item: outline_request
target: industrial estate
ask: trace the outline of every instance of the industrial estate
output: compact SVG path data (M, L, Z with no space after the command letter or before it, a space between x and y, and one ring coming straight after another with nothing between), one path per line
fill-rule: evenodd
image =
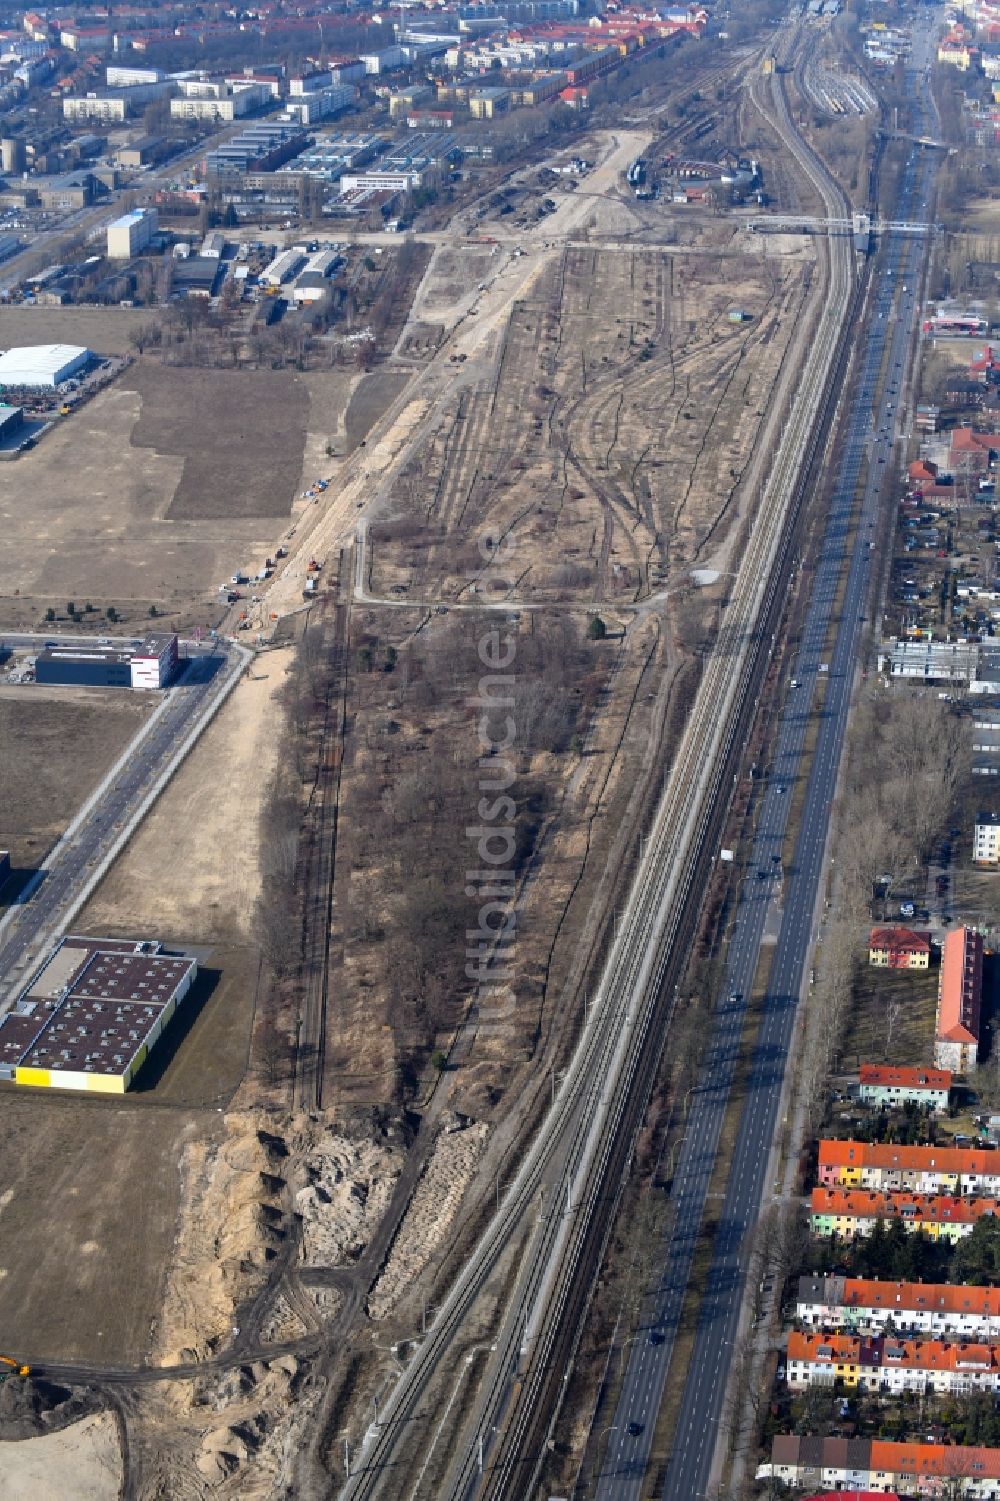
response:
M8 7L0 21L0 1114L0 1431L5 1495L114 1501L162 1497L450 1501L732 1501L879 1496L1000 1501L1000 501L1000 11L990 0L749 0L741 7L539 0L363 6L332 0L187 7L161 2L65 11Z

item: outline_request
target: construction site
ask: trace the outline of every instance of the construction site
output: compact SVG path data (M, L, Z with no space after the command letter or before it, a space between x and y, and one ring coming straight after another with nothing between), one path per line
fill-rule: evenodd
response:
M18 596L3 605L13 623L71 591L127 612L254 635L255 658L73 922L80 934L156 934L196 966L198 983L168 1032L111 1118L109 1102L0 1085L18 1174L0 1204L10 1235L0 1285L5 1338L52 1388L32 1415L16 1382L0 1386L0 1432L79 1433L90 1466L109 1444L99 1413L113 1415L122 1471L93 1501L161 1495L259 1498L376 1494L351 1458L380 1444L382 1406L446 1333L451 1343L421 1389L423 1409L474 1420L534 1226L557 1221L571 1154L541 1168L453 1334L448 1301L519 1186L525 1162L592 1026L609 1039L629 1029L590 1011L678 763L695 785L722 722L747 727L739 746L716 754L732 783L761 742L724 694L775 692L775 671L754 653L784 618L780 591L762 592L774 568L790 568L806 436L828 405L828 376L858 269L820 236L755 236L713 206L637 200L627 172L642 155L693 154L747 147L789 210L842 215L846 201L795 135L763 48L707 52L621 130L587 133L588 174L513 232L490 198L429 235L422 271L376 372L186 372L145 355L91 406L75 472L96 476L111 433L116 480L101 470L96 516L66 498L69 448L57 432L37 459L43 530L19 558ZM572 1414L536 1386L559 1442L549 1481L581 1475L603 1341L630 1293L608 1225L585 1249L590 1281L605 1293L584 1341ZM674 1001L718 981L718 936L729 917L727 876L685 857L666 861L679 882L675 955L659 976ZM619 1132L622 1153L637 1130L644 1162L660 1154L689 1077L673 1064L643 1077L642 1108ZM420 1499L453 1494L459 1446L404 1437L395 1453ZM278 560L253 594L209 608L219 579L247 560ZM0 840L37 855L68 823L39 807ZM84 1315L53 1311L38 1265L71 1264ZM737 799L697 827L742 838L750 793L741 779ZM509 967L475 968L509 928L517 924ZM87 789L122 737L89 757ZM693 1047L678 1010L673 1060ZM101 539L87 561L77 543L87 526ZM55 1152L65 1166L47 1179L40 1167Z

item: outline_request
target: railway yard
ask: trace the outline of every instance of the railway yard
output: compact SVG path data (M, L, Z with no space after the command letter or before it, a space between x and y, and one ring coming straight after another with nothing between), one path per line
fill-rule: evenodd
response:
M845 598L854 623L876 558L848 567L853 528L875 516L879 475L858 437L846 372L863 371L864 399L881 398L885 348L905 358L913 299L870 345L855 343L878 282L849 235L755 235L717 206L638 200L625 176L632 162L754 152L776 212L849 219L852 187L822 161L822 130L801 131L801 108L862 119L879 106L869 80L838 77L805 20L748 47L714 44L622 122L578 137L589 168L571 192L520 162L507 184L426 233L420 274L375 372L178 369L145 352L67 428L0 475L0 510L15 528L17 579L0 603L4 628L39 634L69 595L190 634L184 671L153 713L81 690L0 685L0 746L28 761L62 736L64 802L25 788L0 838L40 879L0 929L0 955L18 976L67 925L112 937L154 933L199 957L194 1002L130 1094L115 1102L0 1084L6 1151L16 1166L0 1199L0 1319L53 1409L83 1393L87 1465L111 1443L95 1412L111 1413L120 1451L119 1497L324 1498L583 1498L694 1501L722 1482L721 1416L743 1297L738 1253L707 1232L713 1197L752 1226L771 1165L770 1140L741 1138L730 1183L734 1090L758 1023L770 1052L747 1112L775 1124L807 960L859 638L855 624L837 647L838 687L819 681ZM640 1143L671 1160L647 1286L623 1292L616 1248ZM690 992L707 989L702 1072L675 1073ZM751 905L717 855L732 838L765 865ZM770 867L799 820L810 827L790 892ZM781 711L792 621L804 697L791 718ZM780 972L748 1022L765 944ZM915 283L925 246L886 251ZM0 1436L20 1401L14 1381L0 1384ZM848 455L834 491L825 456L836 434ZM711 1253L715 1282L700 1325L691 1321ZM32 527L16 505L26 474L38 492ZM74 1271L57 1304L50 1295L59 1266ZM107 736L97 745L92 719L106 699ZM612 1332L594 1290L616 1298Z

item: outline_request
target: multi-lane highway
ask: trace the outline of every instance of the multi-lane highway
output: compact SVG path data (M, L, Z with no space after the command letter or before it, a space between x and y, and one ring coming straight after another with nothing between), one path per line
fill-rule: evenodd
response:
M753 984L765 931L777 934L763 1015L736 1141L663 1491L673 1501L692 1501L707 1494L740 1314L746 1235L755 1222L764 1193L789 1046L811 945L829 818L849 709L869 576L877 504L892 453L893 427L909 340L914 329L918 278L925 251L924 242L894 235L884 244L874 282L870 319L838 459L837 476L795 666L790 672L752 850L736 914L724 988L700 1088L694 1096L678 1161L673 1211L656 1281L645 1297L642 1331L632 1350L596 1495L616 1501L638 1496L648 1472L653 1433L687 1284L742 1031L745 997ZM820 679L826 689L795 852L787 871L781 864L790 795L800 773L806 730ZM906 220L926 214L933 185L935 159L912 154L900 185L899 215ZM855 519L857 527L834 644L828 644ZM916 76L927 47L915 47L911 76ZM859 514L855 512L862 469L868 464Z
M155 710L78 814L0 923L0 1008L10 999L46 947L64 931L193 744L227 696L251 658L250 651L223 640L204 644L186 643L180 674L174 685L163 691ZM0 640L0 647L21 650L39 648L47 638L9 634ZM31 685L18 690L30 696Z
M476 1490L484 1468L487 1494L528 1494L540 1453L534 1442L537 1414L552 1410L552 1354L566 1334L563 1325L582 1268L592 1250L594 1226L604 1224L622 1142L630 1136L649 1058L660 1045L650 1028L660 1013L664 980L691 900L708 833L726 796L722 781L750 705L751 685L768 650L760 626L774 614L785 585L783 567L804 457L809 454L855 285L853 250L842 240L821 250L824 284L812 321L796 330L797 379L783 430L758 498L755 518L715 651L706 664L699 692L654 819L578 1047L542 1132L531 1143L497 1213L457 1279L419 1350L381 1410L343 1495L364 1498L398 1486L398 1467L417 1433L425 1434L425 1457L416 1494L460 1499ZM515 1234L528 1234L514 1294L486 1359L482 1382L454 1410L468 1413L456 1445L446 1434L451 1457L428 1454L447 1425L432 1420L438 1391L450 1391L465 1368L460 1356L471 1307ZM802 165L828 209L844 212L843 200L832 203L829 180L808 155ZM792 151L800 148L786 114L782 122ZM539 1189L548 1188L539 1215Z

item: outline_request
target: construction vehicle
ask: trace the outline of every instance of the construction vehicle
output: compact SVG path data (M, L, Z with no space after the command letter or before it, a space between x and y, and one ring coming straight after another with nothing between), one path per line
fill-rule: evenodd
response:
M317 582L315 577L311 577L306 580L303 592L304 598L310 598L316 593L317 587Z
M312 573L316 573L320 571L322 565L315 559L310 559L307 568L307 572Z
M24 1378L28 1377L31 1369L29 1365L20 1363L8 1356L0 1355L0 1384L7 1380L9 1376L14 1375Z

